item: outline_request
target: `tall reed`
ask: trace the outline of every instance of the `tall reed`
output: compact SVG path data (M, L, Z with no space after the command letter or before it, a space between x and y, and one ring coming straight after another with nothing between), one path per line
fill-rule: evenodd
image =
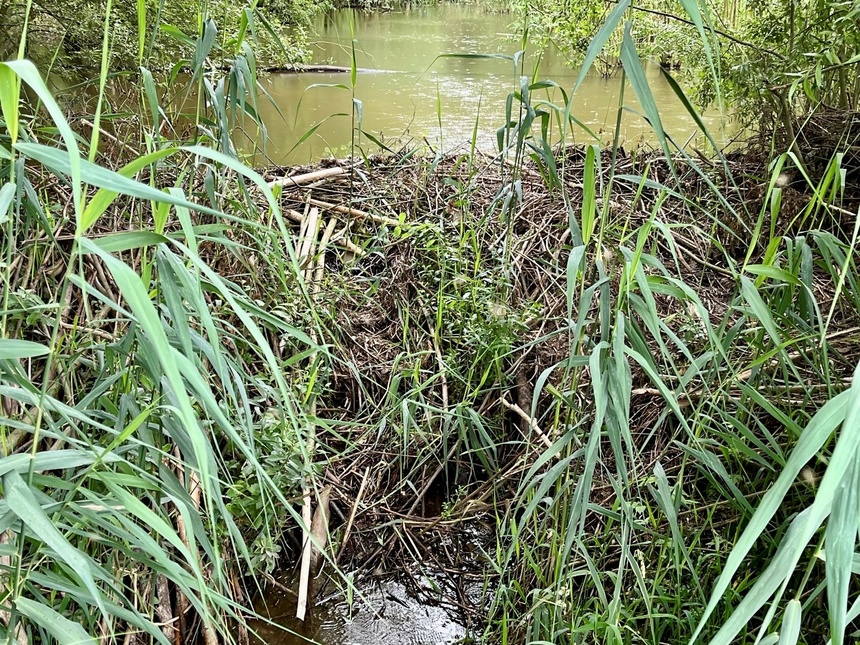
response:
M164 644L201 634L207 643L240 641L256 574L273 566L271 551L285 520L301 521L290 498L314 472L306 447L309 424L296 357L326 354L311 337L314 325L293 242L272 189L257 173L239 161L231 137L240 118L257 126L255 59L243 40L231 44L232 61L223 74L211 71L207 62L216 44L214 23L203 13L187 79L159 89L151 73L141 66L137 88L145 116L138 130L104 129L109 123L103 106L113 100L107 81L112 6L106 6L103 53L95 112L88 141L75 132L34 65L21 59L0 65L0 101L3 117L0 211L4 285L0 361L2 509L2 637L8 642L122 642L135 635ZM184 123L161 98L177 89L195 101L193 141L186 144L174 134ZM272 433L291 450L278 460L261 449ZM138 3L141 50L148 39L147 2ZM119 169L111 159L144 150ZM24 87L37 99L41 112L24 95Z

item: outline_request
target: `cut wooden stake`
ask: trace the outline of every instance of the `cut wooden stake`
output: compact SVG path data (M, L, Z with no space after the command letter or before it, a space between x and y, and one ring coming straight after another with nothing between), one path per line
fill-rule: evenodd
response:
M304 621L307 612L311 567L313 557L313 546L312 531L313 517L311 501L311 478L308 474L303 489L302 525L303 540L296 616L298 620ZM312 422L308 425L308 434L306 442L306 452L309 461L308 468L315 450L315 429ZM314 397L310 403L309 417L313 419L316 415L316 401ZM316 351L309 358L309 364L313 365L316 359ZM317 342L316 333L312 330L311 335L313 342ZM320 262L324 270L324 247ZM307 272L313 278L314 267L310 267ZM334 229L330 223L325 230Z
M304 501L302 510L303 536L303 545L300 572L299 588L296 615L297 619L301 621L305 620L308 602L308 597L312 551L311 547L312 543L310 536L310 527L312 523L312 519L311 496L309 488L305 488L303 497Z

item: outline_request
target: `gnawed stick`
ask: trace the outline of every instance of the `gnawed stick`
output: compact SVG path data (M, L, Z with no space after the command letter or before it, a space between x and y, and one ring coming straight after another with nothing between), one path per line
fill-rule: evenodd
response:
M343 247L358 257L364 257L366 252L349 239L346 235L347 231L347 226L336 233L332 238L333 242ZM305 220L302 214L292 209L285 209L284 213L290 220L300 224Z
M536 421L529 416L519 405L509 402L503 396L499 400L506 408L514 412L523 420L527 423L530 428L542 441L546 447L552 447L552 442L540 428Z
M395 227L400 225L399 221L389 217L377 215L353 208L334 204L311 198L307 201L313 205L323 209L330 210L339 213L356 217L362 219L368 219L376 223Z
M322 179L326 179L344 174L346 171L340 167L335 167L287 177L283 177L267 183L271 187L278 185L289 188L295 186L299 186L313 182Z
M340 245L357 257L362 258L368 254L364 250L355 244L348 236L348 225L335 234L332 239L333 243Z

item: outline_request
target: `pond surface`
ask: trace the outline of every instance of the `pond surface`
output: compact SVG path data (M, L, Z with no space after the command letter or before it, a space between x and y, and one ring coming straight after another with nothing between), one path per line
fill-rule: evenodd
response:
M469 143L476 130L478 147L489 152L497 152L496 131L505 121L505 102L509 93L519 88L520 73L509 59L437 57L452 54L514 54L521 44L511 31L512 15L461 4L442 4L434 6L405 6L385 12L340 9L318 17L312 53L312 62L350 67L354 33L356 64L362 70L356 75L355 96L361 103L362 130L395 148L398 142L427 142L435 149L449 150ZM261 95L260 111L269 133L265 152L271 162L284 165L311 162L327 156L348 156L353 135L352 96L351 85L350 73L309 73L301 74L270 74L261 81L271 100ZM612 140L621 86L620 75L607 79L594 75L588 77L576 95L573 114L604 141ZM665 129L682 144L697 131L694 124L654 64L645 66ZM526 51L525 72L530 78L539 59L538 80L550 79L570 91L578 73L558 50L550 47L539 56L537 51ZM636 111L640 107L628 85L625 94L622 140L629 144L651 139L651 128ZM720 115L710 114L704 120L719 142L723 139ZM540 99L562 104L561 93L542 90L533 93L533 101ZM583 129L572 134L574 141L584 143L595 141ZM370 152L378 149L366 136L356 141ZM316 126L316 130L303 143L299 141Z

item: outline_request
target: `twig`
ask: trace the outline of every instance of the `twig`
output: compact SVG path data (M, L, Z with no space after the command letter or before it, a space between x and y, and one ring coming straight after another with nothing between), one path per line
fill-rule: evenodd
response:
M267 183L271 187L278 185L286 187L296 187L322 179L326 179L344 174L345 170L341 167L335 167L289 177L283 177Z
M348 540L355 517L360 503L364 493L368 478L370 468L368 465L365 469L357 496L352 506L341 543L336 557L334 561L335 565L337 564L340 557L343 552Z
M362 219L368 219L376 223L395 227L400 225L399 221L389 217L373 214L357 209L340 205L333 204L312 198L307 201L313 205L324 209L356 217Z
M123 148L133 154L136 159L141 153L102 128L98 128L100 134ZM93 129L95 127L93 123L86 119L81 119L81 123Z
M750 42L740 39L726 32L707 25L706 29L735 43L755 50L769 54L781 60L786 60L785 56L773 50L767 49ZM696 26L694 22L671 13L661 11L647 8L631 4L630 9L663 17L692 26ZM607 0L612 4L617 4L617 0Z
M459 440L454 443L446 456L445 460L440 464L418 493L410 508L407 513L407 515L412 516L417 508L436 479L440 475L446 464L453 457L454 453L460 444Z
M342 244L345 248L356 256L362 258L367 255L365 251L354 243L347 235L349 226L346 226L334 236L333 240ZM340 238L344 239L340 243Z
M263 576L267 581L267 582L275 587L282 592L286 593L295 597L297 595L295 591L282 583L275 578L270 574L266 572L261 572Z
M527 423L533 432L535 432L542 441L546 447L552 447L552 442L540 428L536 421L529 416L519 405L507 401L504 397L500 397L499 401L508 409L514 412Z

